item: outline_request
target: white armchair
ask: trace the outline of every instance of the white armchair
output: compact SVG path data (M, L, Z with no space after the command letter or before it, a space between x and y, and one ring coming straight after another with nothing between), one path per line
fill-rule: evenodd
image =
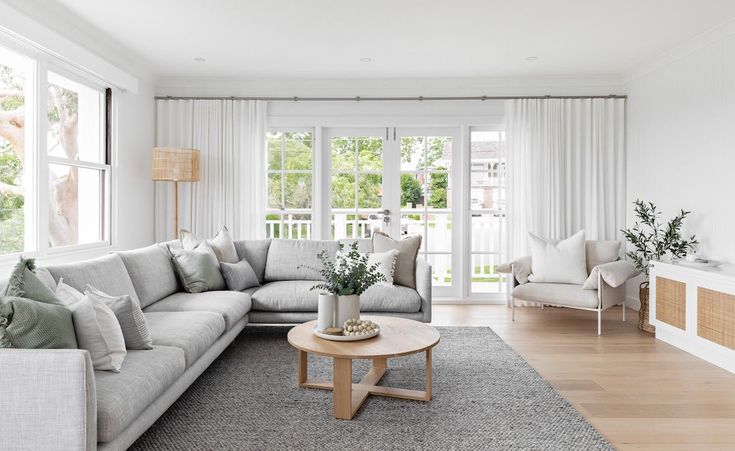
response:
M521 257L498 267L498 272L512 274L510 295L511 301L512 317L515 321L515 299L520 300L555 306L572 308L597 312L598 320L598 335L601 334L601 325L602 311L619 304L623 305L622 318L625 322L625 282L639 273L630 262L619 260L618 254L620 247L620 241L598 241L586 241L587 270L590 277L582 285L555 283L540 283L530 282L528 277L532 272L532 260L530 256Z

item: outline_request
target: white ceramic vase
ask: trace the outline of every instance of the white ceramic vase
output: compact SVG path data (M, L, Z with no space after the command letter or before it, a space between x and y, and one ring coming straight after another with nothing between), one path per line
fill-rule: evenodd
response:
M321 332L328 328L335 327L336 323L336 312L337 296L330 293L320 293L318 300L317 325L317 329Z
M344 323L349 319L360 319L360 299L359 295L349 295L347 296L337 296L336 306L336 316L335 327L343 327Z

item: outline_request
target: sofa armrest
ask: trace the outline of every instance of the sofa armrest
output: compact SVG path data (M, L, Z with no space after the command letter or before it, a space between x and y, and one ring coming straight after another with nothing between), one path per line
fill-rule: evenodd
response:
M528 282L528 277L531 273L532 265L532 261L530 256L523 256L497 266L496 270L500 273L512 274L514 279L513 286L520 284L524 284Z
M416 289L421 299L421 311L423 315L422 321L427 323L431 322L432 286L432 280L431 276L432 270L431 266L423 257L417 257L415 266L416 276Z
M0 412L4 413L0 424L0 435L3 443L1 448L17 450L62 449L94 450L97 446L96 397L94 374L90 356L87 351L72 349L57 350L1 349L0 354L0 372L2 379L0 386Z

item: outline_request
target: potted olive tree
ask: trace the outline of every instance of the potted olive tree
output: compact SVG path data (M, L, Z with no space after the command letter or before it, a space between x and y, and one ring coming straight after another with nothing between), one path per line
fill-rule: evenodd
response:
M652 334L656 329L648 322L649 298L649 265L650 261L668 257L676 259L685 257L698 243L695 234L686 239L680 234L684 219L692 212L683 210L665 225L660 220L660 213L652 202L644 202L638 199L634 202L636 219L632 228L621 230L627 241L633 245L633 249L628 251L626 255L647 278L639 287L640 306L638 328Z
M357 243L352 243L348 252L344 252L344 246L340 244L340 249L333 262L325 250L318 255L323 267L318 270L325 281L314 286L311 290L322 290L336 296L335 326L340 327L349 319L360 319L360 295L373 285L386 280L385 275L379 271L379 264L369 265L369 255L359 253L357 249Z

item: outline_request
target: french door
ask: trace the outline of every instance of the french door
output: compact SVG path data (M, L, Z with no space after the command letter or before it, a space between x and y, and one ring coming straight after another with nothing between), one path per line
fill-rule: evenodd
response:
M460 280L453 276L453 268L460 268L460 227L453 223L461 200L457 159L459 152L452 151L460 142L458 129L426 127L414 128L362 128L323 128L322 161L328 163L320 171L322 179L319 183L327 201L322 211L322 235L333 239L354 238L370 238L375 231L381 230L395 237L418 234L422 236L420 254L432 264L434 291L437 296L458 296Z

